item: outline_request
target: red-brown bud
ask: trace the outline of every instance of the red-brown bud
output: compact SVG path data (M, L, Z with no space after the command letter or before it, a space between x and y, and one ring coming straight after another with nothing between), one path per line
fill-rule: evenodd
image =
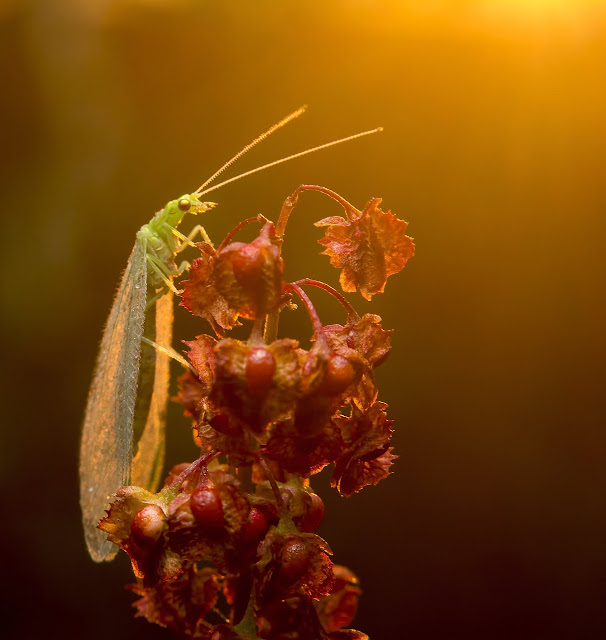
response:
M301 532L306 532L310 533L314 531L319 527L323 520L324 514L324 504L320 497L314 493L308 494L310 501L307 513L301 517L297 524L298 528Z
M166 516L160 507L156 505L148 505L137 512L132 519L130 533L133 541L141 550L147 550L155 546L165 528Z
M307 546L300 540L295 538L286 542L281 553L279 575L282 582L286 584L291 584L295 582L305 574L308 569L310 561L310 552Z
M250 350L247 356L245 372L246 382L249 391L252 396L259 397L264 396L271 386L273 377L276 367L276 362L274 357L270 350L263 346L253 346Z
M190 508L193 515L198 524L209 534L216 534L224 528L225 522L224 514L220 496L216 488L212 487L202 487L194 491L190 498Z
M269 528L269 524L267 519L263 512L253 506L250 511L247 520L241 530L241 537L243 545L255 545L264 538Z
M324 379L320 388L323 394L331 396L338 395L344 392L353 382L355 378L355 370L349 361L345 357L334 354L328 359L326 374Z

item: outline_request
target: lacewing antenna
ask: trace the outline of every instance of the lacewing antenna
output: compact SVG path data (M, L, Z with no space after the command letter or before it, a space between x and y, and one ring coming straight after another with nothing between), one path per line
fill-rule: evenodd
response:
M198 190L195 194L201 196L220 188L230 183L263 170L308 154L345 142L382 131L383 127L379 127L372 130L365 131L308 149L261 166L231 178L202 191Z
M221 173L246 153L260 142L267 138L277 130L285 125L305 112L307 106L304 105L285 117L265 132L256 138L233 157L220 168L197 189L195 193L198 194Z

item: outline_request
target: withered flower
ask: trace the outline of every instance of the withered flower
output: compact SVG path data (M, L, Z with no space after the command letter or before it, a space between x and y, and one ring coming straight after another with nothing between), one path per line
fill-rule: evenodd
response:
M222 336L225 329L230 329L238 325L238 308L231 305L228 301L219 291L216 286L215 277L216 252L211 246L205 243L197 243L201 251L201 256L193 261L189 271L189 278L181 283L183 290L181 304L194 314L207 320L217 335Z
M168 528L168 510L169 498L166 491L156 494L152 494L139 487L127 486L120 489L116 493L105 518L100 521L98 528L108 534L108 540L116 544L129 555L134 573L146 586L173 579L183 570L183 563L180 557L170 551L166 536Z
M255 566L257 591L256 597L260 607L267 601L286 598L296 594L317 599L329 593L334 581L332 563L328 556L333 555L327 543L317 535L309 533L280 533L279 528L269 532L257 551L260 558Z
M238 324L238 316L250 319L278 311L282 303L282 280L283 266L273 224L266 222L257 238L250 243L227 242L243 224L238 225L216 251L206 243L197 244L203 254L192 263L189 274L189 279L182 282L183 290L181 304L195 314L207 319L217 335L224 336L224 329L230 329Z
M142 597L134 603L138 616L145 617L148 621L170 629L183 636L210 640L212 631L208 626L204 625L204 618L213 608L217 600L217 595L221 578L217 573L210 568L197 569L192 565L189 569L174 580L167 582L162 582L147 588L140 585L130 585L131 590Z
M324 332L330 345L337 355L345 357L356 363L357 367L362 371L355 388L352 392L350 398L361 410L368 409L375 401L377 397L377 388L374 380L373 369L385 361L391 351L390 336L394 330L383 330L380 324L381 318L373 314L366 314L362 317L351 317L345 326L336 324L324 326Z
M292 422L286 423L279 423L272 428L271 436L266 447L267 455L278 463L284 470L304 477L308 477L317 473L329 464L335 461L343 449L343 442L340 431L331 420L323 424L322 430L317 433L309 435L302 435L300 430Z
M237 478L222 468L209 469L195 487L179 494L169 505L167 544L172 551L191 562L211 561L220 572L226 573L238 566L240 559L240 551L238 545L238 536L247 522L250 510L250 505L246 495L241 489Z

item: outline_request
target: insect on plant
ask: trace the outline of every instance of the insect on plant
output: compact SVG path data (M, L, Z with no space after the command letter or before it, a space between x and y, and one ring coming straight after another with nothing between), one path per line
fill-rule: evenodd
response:
M182 359L167 347L172 342L173 295L178 292L172 280L187 268L187 261L177 267L174 260L184 248L191 245L197 233L210 243L204 228L198 225L187 236L176 230L187 213L204 213L216 204L200 200L203 195L240 178L306 154L381 130L380 128L360 133L309 149L262 166L208 188L219 174L254 146L278 129L303 113L306 107L301 107L260 135L225 164L194 192L171 201L137 232L136 240L119 285L103 334L86 407L80 451L80 498L86 544L93 561L113 560L118 548L96 527L109 505L109 497L119 486L135 484L154 492L160 479L164 458L165 413L168 396L170 358Z

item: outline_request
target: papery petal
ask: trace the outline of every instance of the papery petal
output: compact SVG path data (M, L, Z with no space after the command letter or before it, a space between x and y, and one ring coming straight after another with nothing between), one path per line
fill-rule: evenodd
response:
M321 623L310 599L300 596L293 596L280 600L275 600L266 604L257 612L257 623L260 637L266 640L328 640L328 636Z
M134 585L130 587L132 591L143 597L134 603L137 610L137 615L144 617L150 622L172 629L182 635L194 638L209 638L212 631L199 623L214 606L216 602L219 581L216 573L211 568L205 568L197 571L192 567L189 571L183 574L173 581L161 583L150 588L145 588L140 585Z
M198 376L198 381L202 385L201 394L206 397L210 394L215 375L214 370L214 348L218 341L207 335L201 335L192 341L183 341L189 348L187 356L196 372Z
M202 408L201 403L207 394L205 386L201 383L199 379L190 372L192 371L188 371L177 379L178 388L178 395L171 399L183 405L186 414L192 417L196 423L200 420Z
M210 397L210 402L215 410L226 414L241 427L259 434L271 423L287 418L293 415L300 392L301 381L299 348L296 341L287 339L279 340L265 347L275 362L275 369L265 392L260 394L252 392L247 374L247 362L252 347L237 340L225 339L216 344L214 351L216 377Z
M349 625L352 621L355 615L359 598L362 592L359 586L359 582L355 574L345 567L338 565L334 565L335 582L330 593L313 604L318 612L320 620L327 631L335 631Z
M349 496L366 486L375 485L390 474L389 470L394 461L398 456L392 454L393 447L390 447L383 455L371 460L356 459L352 461L339 477L338 484L339 493L344 496Z
M319 243L325 246L324 254L329 256L332 265L341 269L340 282L344 291L350 292L358 290L369 301L375 294L383 292L387 277L401 270L409 258L414 255L414 245L412 239L404 233L408 224L389 212L383 212L379 207L381 198L376 198L369 201L362 212L352 209L347 211L348 220L336 223L332 217L318 222L315 226L328 226L324 236Z
M305 436L291 423L278 423L273 429L267 445L267 455L277 462L285 471L307 477L319 472L327 465L334 461L341 452L343 447L340 431L332 422L328 422L316 435Z
M348 496L358 491L365 486L377 484L381 480L389 475L389 468L397 456L391 454L392 449L389 445L393 431L391 427L393 421L387 419L385 413L386 403L376 402L368 411L363 412L353 407L351 417L339 416L335 418L335 422L339 427L346 446L336 462L331 484L336 487L342 495Z
M213 425L219 426L222 422L231 425L228 416L218 414L214 415L208 423L208 413L202 420L198 422L194 428L195 440L203 453L209 453L214 451L218 451L233 456L233 462L238 465L251 464L250 454L252 449L250 435L239 428L228 427L233 430L232 433L226 433L226 430L219 431Z
M217 335L222 336L224 329L230 329L238 325L238 309L232 306L216 288L214 270L217 257L204 243L197 244L202 250L202 256L194 260L189 270L189 278L180 283L183 288L181 305L193 313L208 320Z
M170 551L163 536L150 548L141 548L133 537L131 531L131 526L136 514L146 507L153 506L167 514L168 507L165 501L160 497L162 493L155 495L139 487L128 486L122 488L117 492L106 517L100 521L98 528L108 533L108 540L115 543L129 555L134 573L139 578L143 580L146 586L159 582L174 579L182 570L182 563L179 557Z
M391 351L391 342L390 337L394 330L384 330L381 325L381 317L374 314L366 314L353 322L344 325L325 325L324 330L333 350L340 354L346 349L353 349L366 359L371 367L376 367L386 359Z

